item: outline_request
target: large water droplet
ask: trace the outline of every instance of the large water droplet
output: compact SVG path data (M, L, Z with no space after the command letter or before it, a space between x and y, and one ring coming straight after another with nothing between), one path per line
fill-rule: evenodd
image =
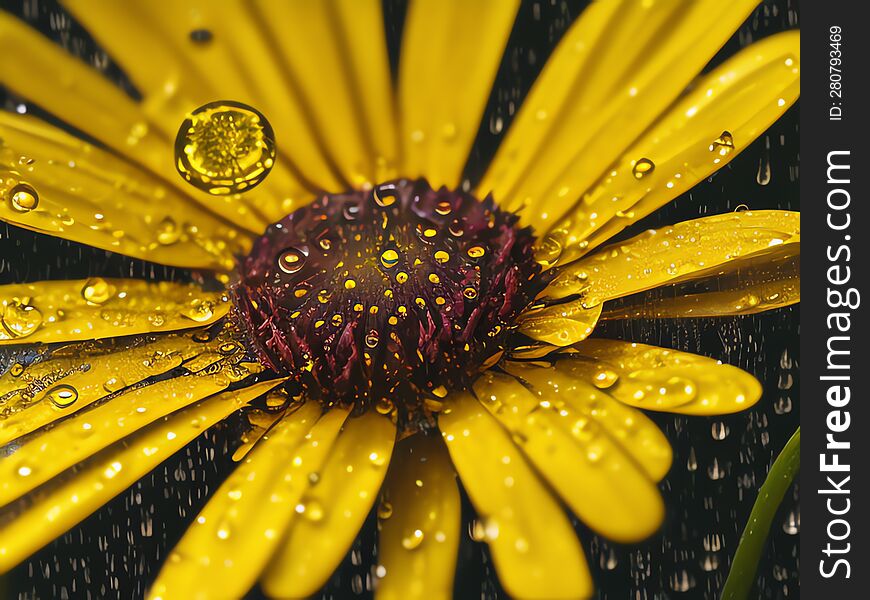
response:
M74 387L65 384L61 384L49 390L46 394L46 398L56 407L61 409L66 408L75 403L78 398L78 392Z
M37 208L39 201L39 197L37 191L30 185L21 181L11 189L9 193L10 202L13 209L19 212L29 212Z
M176 168L184 179L199 189L214 195L225 195L239 193L250 189L262 182L274 166L276 149L273 130L266 118L254 108L237 102L227 101L217 101L202 106L193 111L182 124L176 137L175 148Z
M0 321L8 334L14 338L26 337L34 333L43 322L43 317L40 311L36 307L28 305L16 299L12 299L5 307Z

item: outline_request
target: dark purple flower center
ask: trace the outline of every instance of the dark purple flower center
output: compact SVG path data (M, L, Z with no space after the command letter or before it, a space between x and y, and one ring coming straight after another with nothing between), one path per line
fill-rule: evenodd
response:
M260 358L278 373L292 376L308 395L328 404L347 404L393 414L401 424L421 423L440 407L440 401L449 391L468 388L477 373L499 360L516 318L545 284L532 252L533 237L530 230L518 228L516 215L499 210L490 197L481 201L463 191L433 190L425 180L398 180L369 190L324 196L269 227L242 264L233 295L239 320L253 341Z

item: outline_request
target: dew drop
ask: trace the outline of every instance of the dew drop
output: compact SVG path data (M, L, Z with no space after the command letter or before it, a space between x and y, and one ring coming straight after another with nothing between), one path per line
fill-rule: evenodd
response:
M470 247L467 251L468 256L475 259L483 257L485 255L486 251L482 246L478 245L473 245L475 246Z
M600 389L606 389L613 386L615 384L619 377L617 373L609 369L599 369L593 376L593 384Z
M19 363L15 363L10 367L9 372L12 377L18 377L23 373L25 369L23 365Z
M103 304L114 296L114 289L103 277L92 277L87 280L84 285L81 292L82 296L87 303L94 305L98 305Z
M416 549L422 544L424 536L422 530L416 529L407 536L402 539L402 545L405 549L410 550Z
M189 37L191 41L198 45L203 45L207 44L212 41L213 37L213 33L207 29L197 29L190 32Z
M26 337L32 334L39 328L43 321L42 313L35 307L24 303L16 299L14 299L6 305L0 320L4 328L9 335L14 338L21 338Z
M214 315L214 304L210 300L194 299L190 303L187 309L183 314L185 316L196 322L205 322L211 319Z
M632 174L637 179L641 179L655 170L655 165L653 161L647 158L642 158L637 160L632 168Z
M305 502L305 507L303 512L303 516L310 521L317 522L322 520L325 512L321 503L312 499Z
M379 519L384 520L388 519L392 516L393 512L393 507L391 503L383 499L378 505L377 511L377 515Z
M391 268L397 265L399 261L399 254L395 250L389 249L384 251L381 255L380 260L382 265L386 268Z
M19 212L29 212L37 208L39 201L39 196L35 189L30 185L21 181L11 189L9 193L10 202L13 209Z
M719 137L714 140L709 147L710 152L718 153L721 156L726 156L732 152L735 147L732 134L726 130L721 133Z
M278 259L278 266L284 273L291 274L295 273L302 269L305 263L306 258L306 254L303 250L292 247L281 253Z
M393 205L396 201L397 197L395 189L391 187L382 187L378 188L375 188L373 192L373 197L377 205L381 207L388 207Z
M440 264L444 264L448 262L451 256L446 251L440 250L435 252L434 256L434 260Z
M463 295L466 299L471 300L475 300L478 296L478 292L474 287L468 286L463 289Z
M263 115L252 107L233 101L217 101L202 106L190 113L180 127L175 143L175 163L179 174L195 187L213 195L229 195L249 190L262 182L274 166L276 153L273 128Z
M50 389L46 394L46 398L56 407L61 409L66 408L75 403L78 398L78 391L70 385L62 384Z
M446 201L442 201L437 204L435 208L435 212L440 215L444 216L448 215L452 211L452 207L450 203Z

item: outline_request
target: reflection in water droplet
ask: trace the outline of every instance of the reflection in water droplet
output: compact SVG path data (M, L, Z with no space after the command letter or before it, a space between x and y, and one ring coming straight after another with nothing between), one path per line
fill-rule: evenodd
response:
M396 192L394 186L388 185L390 186L383 186L373 189L373 196L376 204L382 207L388 207L394 204L397 198Z
M653 161L647 158L642 158L637 160L632 169L633 176L637 179L641 179L645 176L653 172L655 168Z
M35 189L30 185L21 181L11 189L9 193L9 197L12 208L20 212L29 212L37 208L39 201L39 196Z
M250 189L262 182L274 166L275 156L275 142L272 127L262 114L252 107L237 102L219 101L204 105L193 111L181 125L175 143L175 156L176 168L184 179L199 189L214 195L225 195L239 193Z
M593 377L593 384L600 389L605 389L613 386L619 377L617 373L609 369L602 368L595 373Z
M78 398L78 392L74 387L63 384L50 389L46 394L46 398L57 408L66 408L72 405Z

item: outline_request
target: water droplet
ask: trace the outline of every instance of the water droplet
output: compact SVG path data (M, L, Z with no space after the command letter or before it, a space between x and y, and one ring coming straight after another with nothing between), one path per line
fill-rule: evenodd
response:
M466 299L473 300L478 297L478 292L474 287L468 286L463 289L463 295Z
M394 405L391 400L386 398L382 398L378 400L375 407L378 414L387 415L394 411Z
M391 186L380 186L382 187L375 188L373 192L373 197L377 205L383 207L388 207L393 205L397 199L395 188Z
M113 297L115 292L114 288L104 279L100 277L95 277L87 279L81 291L82 296L89 304L98 305L103 304Z
M407 273L403 271L401 271L396 274L396 281L401 284L407 282L407 281L409 277Z
M274 166L275 158L275 144L273 130L266 118L254 108L237 102L227 101L217 101L201 106L188 115L179 130L175 143L175 160L177 170L184 179L199 189L214 195L225 195L239 193L250 189L262 182Z
M726 423L719 421L712 423L711 430L711 434L713 439L721 441L725 439L730 433L730 429Z
M653 161L647 158L642 158L637 160L632 168L632 174L637 179L641 179L655 170L655 165Z
M180 238L182 230L172 218L167 216L159 223L157 230L157 240L160 245L170 245L176 243Z
M370 348L374 348L378 345L379 341L379 335L376 330L372 330L365 336L365 344Z
M402 545L405 549L410 550L416 549L418 547L422 544L424 536L422 530L416 529L407 536L402 539Z
M197 322L204 322L210 320L214 315L214 304L211 300L197 299L191 301L187 309L183 314L186 317Z
M33 306L28 305L16 299L12 299L5 307L0 322L8 334L14 338L26 337L34 333L43 322L43 317L40 311Z
M388 519L392 516L393 512L393 507L391 503L383 499L379 504L377 510L377 515L379 519L384 520Z
M305 507L302 514L308 520L316 522L322 520L324 516L324 509L321 503L316 500L312 499L305 502Z
M25 369L23 365L19 363L15 363L10 367L9 372L12 377L18 377L23 373Z
M47 392L45 397L56 407L62 409L71 406L78 398L78 393L76 389L69 385L62 384L54 387Z
M39 201L39 196L35 189L30 185L21 181L10 190L9 195L12 208L19 212L29 212L37 208Z
M718 138L713 141L709 147L710 152L718 153L721 156L727 156L735 147L732 134L727 130L722 132Z
M355 288L356 286L356 282L353 278L349 278L345 280L344 287L349 290Z
M278 266L284 273L291 274L295 273L302 269L305 263L307 253L300 249L291 247L281 253L278 259Z
M560 236L553 234L547 234L540 242L535 252L535 260L544 267L550 267L556 263L560 257L563 251L563 247L561 241Z
M475 259L480 258L484 256L486 252L485 248L479 245L475 245L471 247L467 250L468 256Z
M440 250L435 252L434 256L434 260L440 264L444 264L448 262L451 256L446 251Z
M617 373L609 369L605 369L601 368L593 376L593 384L600 389L606 389L614 385L618 378L619 377Z
M399 254L395 250L389 249L384 251L381 255L380 260L382 264L385 268L391 268L397 265L399 260Z
M436 213L443 216L448 215L452 211L452 207L450 202L445 201L441 201L436 205L435 210Z

